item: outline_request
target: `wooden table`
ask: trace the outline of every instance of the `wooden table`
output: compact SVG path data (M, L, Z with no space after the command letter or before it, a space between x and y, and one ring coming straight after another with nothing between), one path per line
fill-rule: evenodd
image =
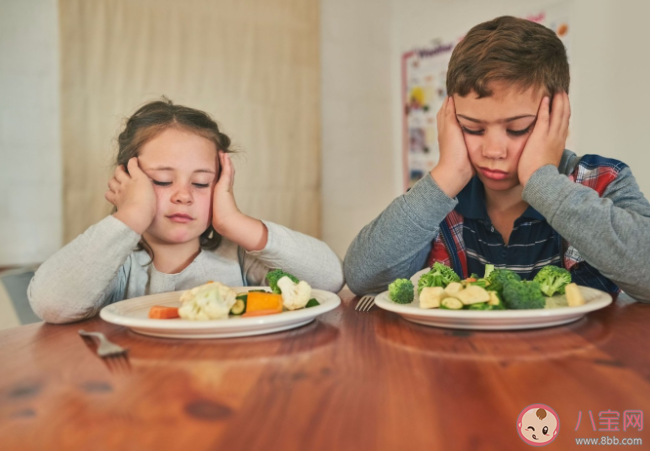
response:
M180 340L146 337L96 319L65 326L34 324L0 332L0 450L164 450L324 450L531 450L517 435L516 420L526 406L539 402L551 406L561 419L560 435L547 449L573 449L576 437L637 437L650 444L646 431L631 430L616 432L593 432L587 413L591 410L599 428L599 411L650 410L650 306L622 300L575 323L562 327L516 332L475 332L432 328L413 324L376 307L369 313L354 312L356 300L350 292L342 292L343 305L303 328L264 336L215 340ZM128 367L103 362L77 333L78 328L103 331L111 340L130 349ZM583 413L580 428L575 432L579 411Z

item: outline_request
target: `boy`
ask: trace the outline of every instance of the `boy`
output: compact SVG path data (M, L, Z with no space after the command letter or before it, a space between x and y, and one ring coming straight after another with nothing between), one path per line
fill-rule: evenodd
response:
M357 294L384 291L393 280L410 276L437 261L450 266L463 278L473 273L483 275L485 263L516 271L524 279L532 279L542 267L549 264L567 268L576 283L616 294L622 289L637 300L650 301L650 204L639 190L629 168L623 162L594 155L577 156L564 148L568 132L570 109L568 96L569 68L564 45L550 29L529 21L512 17L500 17L473 27L453 51L447 74L448 97L437 115L440 153L439 163L408 192L393 201L384 212L361 231L349 248L344 263L345 276L350 289Z

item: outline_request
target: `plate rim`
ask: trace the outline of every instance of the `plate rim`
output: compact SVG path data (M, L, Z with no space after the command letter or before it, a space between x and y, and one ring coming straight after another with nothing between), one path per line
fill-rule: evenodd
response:
M422 309L413 305L416 301L409 304L397 304L390 300L386 290L375 297L375 304L382 309L402 315L406 315L420 318L443 319L493 320L516 319L532 319L537 318L544 320L579 315L583 316L587 313L607 307L613 302L613 298L609 293L586 286L579 286L580 291L585 290L596 292L600 295L605 294L608 299L600 299L589 302L584 305L575 307L565 307L549 309L532 309L520 310L486 311L426 309Z
M182 290L146 295L123 300L104 306L100 311L100 316L104 321L124 327L155 331L166 330L174 330L181 335L186 328L195 331L205 330L230 331L248 327L255 331L265 326L273 327L285 323L299 322L308 318L315 318L336 308L342 303L339 295L329 291L317 289L312 289L312 297L324 296L330 300L316 307L283 312L281 314L247 318L233 318L214 320L198 321L178 319L170 320L164 319L134 318L121 315L112 310L136 302L154 305L159 297L179 295L188 290ZM246 287L230 287L239 293L256 289L268 289L268 286L250 286Z

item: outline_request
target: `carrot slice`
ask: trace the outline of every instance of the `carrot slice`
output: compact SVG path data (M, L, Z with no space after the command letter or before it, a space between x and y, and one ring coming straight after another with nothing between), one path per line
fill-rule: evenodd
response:
M170 319L179 318L178 307L169 307L165 306L155 305L150 310L148 316L153 319Z
M282 311L283 300L281 295L277 294L262 292L249 292L247 296L246 312L251 312L259 310L274 310L278 313Z
M262 310L248 311L242 315L240 316L245 317L249 317L262 316L276 314L281 313L281 310L273 309L266 309Z

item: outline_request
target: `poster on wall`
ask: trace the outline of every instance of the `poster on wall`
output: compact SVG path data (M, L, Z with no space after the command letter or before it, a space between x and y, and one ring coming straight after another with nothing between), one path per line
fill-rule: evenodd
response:
M446 88L446 78L447 68L453 49L462 39L463 35L454 39L446 40L438 39L428 46L413 49L402 54L401 64L402 84L404 188L408 189L428 172L437 164L439 157L436 117L438 111L447 95ZM565 45L570 60L570 35L569 7L565 4L558 4L533 13L518 16L541 24L555 31ZM572 135L570 130L569 141ZM571 147L568 142L566 147Z

